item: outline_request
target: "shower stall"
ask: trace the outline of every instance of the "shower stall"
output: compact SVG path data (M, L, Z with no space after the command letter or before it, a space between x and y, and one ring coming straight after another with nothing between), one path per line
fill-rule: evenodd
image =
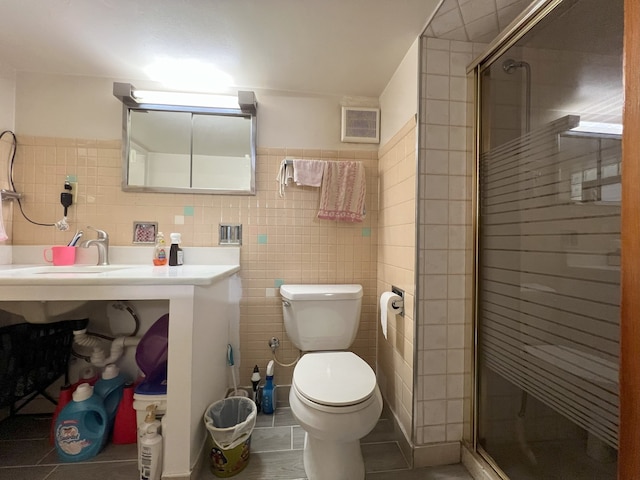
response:
M620 252L621 177L623 1L568 0L540 2L526 13L512 29L489 46L488 53L475 63L477 138L475 320L475 385L473 447L504 477L512 480L591 479L615 479L618 443L620 311Z

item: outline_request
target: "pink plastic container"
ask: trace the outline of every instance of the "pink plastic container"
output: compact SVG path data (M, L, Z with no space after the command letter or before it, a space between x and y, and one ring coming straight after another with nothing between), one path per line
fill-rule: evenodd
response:
M56 266L75 265L76 247L74 246L54 246L50 248L45 248L43 252L43 256L46 261ZM47 252L51 252L49 257Z

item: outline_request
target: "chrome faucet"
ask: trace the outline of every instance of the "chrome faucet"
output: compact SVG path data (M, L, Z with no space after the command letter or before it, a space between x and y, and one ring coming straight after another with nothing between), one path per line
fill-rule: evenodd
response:
M88 229L93 230L97 233L97 239L92 239L86 240L80 243L80 246L84 248L88 248L92 245L96 246L98 250L98 260L97 265L109 265L109 237L107 233L103 230L98 229L90 226L87 226Z

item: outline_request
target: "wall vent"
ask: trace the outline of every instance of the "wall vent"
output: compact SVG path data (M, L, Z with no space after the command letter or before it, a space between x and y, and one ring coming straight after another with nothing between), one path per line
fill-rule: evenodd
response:
M347 143L379 143L380 108L352 107L342 107L342 122L341 141Z

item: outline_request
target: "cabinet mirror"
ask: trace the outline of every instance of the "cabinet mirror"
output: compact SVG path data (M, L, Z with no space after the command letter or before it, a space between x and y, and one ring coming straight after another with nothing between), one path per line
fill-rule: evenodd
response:
M244 195L255 195L255 151L256 127L255 100L250 108L227 108L193 107L138 103L130 97L117 95L114 84L114 94L123 101L123 175L122 188L126 191Z

